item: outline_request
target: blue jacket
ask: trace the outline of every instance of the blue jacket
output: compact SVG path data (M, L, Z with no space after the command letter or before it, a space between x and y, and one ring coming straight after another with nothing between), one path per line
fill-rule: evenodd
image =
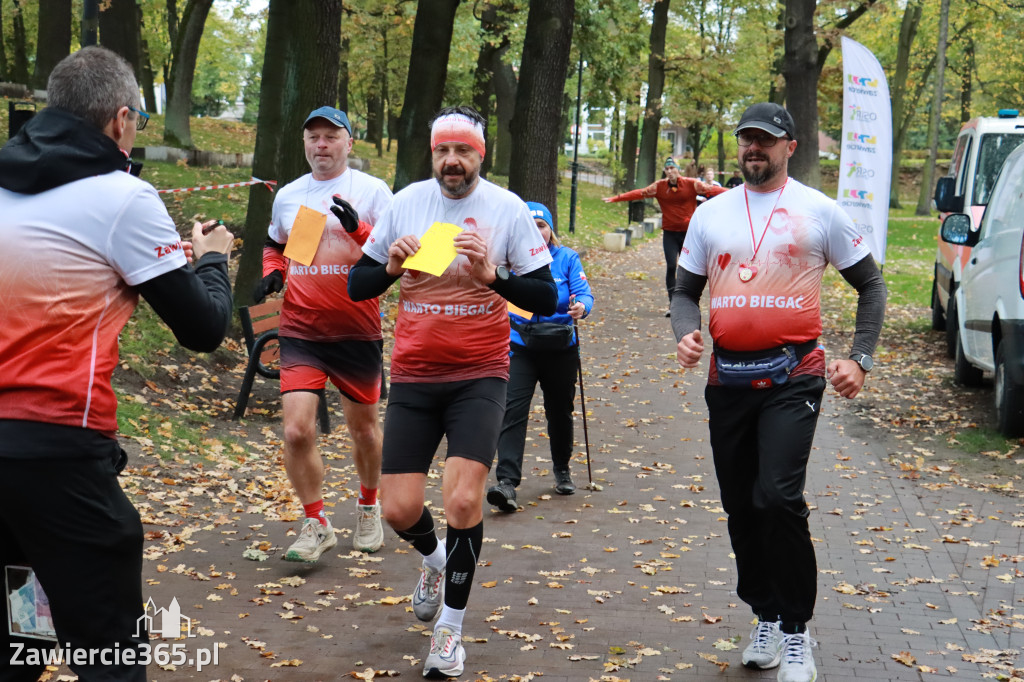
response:
M578 254L569 247L550 245L549 250L553 260L549 267L558 291L558 302L555 315L549 316L540 316L535 314L528 318L509 312L510 320L523 324L529 322L545 322L572 325L574 319L567 313L570 296L575 296L577 302L582 303L586 310L585 316L590 314L594 304L594 299ZM519 334L513 327L509 341L514 344L523 345ZM574 334L573 345L577 344L578 340Z

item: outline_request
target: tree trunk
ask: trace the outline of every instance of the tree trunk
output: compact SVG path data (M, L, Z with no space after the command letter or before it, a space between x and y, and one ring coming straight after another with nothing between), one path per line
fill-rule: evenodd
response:
M639 160L637 164L637 184L642 187L654 182L658 160L657 148L662 110L662 99L665 76L665 41L670 0L655 0L650 36L650 51L648 65L648 86L647 97L640 140Z
M510 170L512 151L512 143L511 122L515 113L517 90L517 81L514 69L504 58L510 46L507 38L501 49L494 54L493 71L493 82L495 97L496 119L496 130L494 142L496 149L491 170L495 174L508 177Z
M610 137L608 141L609 158L614 159L619 151L619 136L621 132L621 120L620 103L616 100L612 108L612 118L610 124Z
M718 137L717 146L718 174L718 181L724 186L726 178L725 173L726 156L724 138L725 140L725 133L723 125L720 120L717 126L717 133Z
M70 54L72 9L70 0L40 0L39 9L36 58L32 83L33 88L41 90L46 89L49 75L56 64L62 59Z
M173 46L170 71L167 86L167 104L165 112L164 142L171 146L190 149L193 145L190 130L190 117L192 101L192 87L199 46L207 17L214 0L187 0L177 41Z
M638 118L640 110L640 97L638 93L635 101L627 104L626 119L623 129L623 136L621 154L621 163L624 169L624 174L620 184L615 188L620 192L633 189L636 185L636 163L638 136Z
M960 120L961 124L965 123L970 120L971 116L972 96L972 80L975 67L975 47L973 38L968 35L964 40L964 45L963 49L965 62L963 72L960 93Z
M894 76L891 83L891 92L893 131L893 163L890 188L890 208L900 208L899 189L899 175L903 148L910 118L906 99L910 57L923 9L922 0L911 0L906 6L901 23Z
M263 179L276 179L280 188L308 170L300 134L303 122L310 111L325 104L337 101L340 32L341 0L269 0L266 48L262 74L259 112L252 174ZM240 305L251 304L251 293L261 274L262 250L267 234L274 195L263 186L255 185L251 188L243 238L244 246L235 283L235 300Z
M348 114L349 105L348 98L349 78L350 39L348 35L341 39L339 66L338 101L338 108Z
M81 37L80 42L82 47L97 45L98 37L98 16L99 12L98 8L99 0L83 0L82 9L82 19L80 33Z
M98 20L100 44L123 57L133 68L137 80L141 82L140 57L140 28L141 12L135 0L114 0L108 4L102 2Z
M938 136L944 92L944 82L949 16L949 0L941 0L939 36L936 51L937 58L936 67L936 80L934 97L928 131L929 156L923 168L921 185L915 214L919 216L930 216L930 210L934 172L937 159Z
M572 38L575 9L573 0L530 0L514 116L511 123L512 136L516 141L512 154L509 176L509 189L525 200L543 202L551 211L557 225L558 156L562 145L562 102Z
M178 38L179 19L177 11L177 0L166 0L166 9L167 25L169 40L169 44L173 46L177 42Z
M478 17L481 25L482 37L474 75L473 105L489 122L493 112L492 97L494 93L493 76L494 55L500 46L496 36L497 9L491 2L484 2ZM486 154L481 167L481 175L486 178L492 166L495 147L493 136L489 134L489 124L485 129Z
M140 84L142 88L145 101L144 108L148 111L156 111L162 109L158 105L155 84L155 78L151 60L148 41L143 37L140 42Z
M455 16L460 0L418 0L403 108L400 116L396 173L394 188L396 192L413 182L431 177L430 137L429 122L442 105Z
M27 44L22 5L25 0L14 0L14 13L12 18L14 39L14 47L13 62L10 77L13 82L28 86L30 82L28 69Z
M783 73L785 77L787 108L794 120L798 145L788 164L789 175L810 187L820 188L821 180L818 153L818 132L817 89L819 77L818 50L814 29L814 15L816 0L786 0Z

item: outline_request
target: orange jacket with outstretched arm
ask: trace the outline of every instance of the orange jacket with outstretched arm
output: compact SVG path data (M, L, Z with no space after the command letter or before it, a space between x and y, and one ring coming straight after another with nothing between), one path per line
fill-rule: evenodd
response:
M611 201L616 202L638 200L652 197L657 200L663 214L662 223L663 230L673 232L685 232L688 228L690 220L697 206L697 195L710 198L729 190L693 179L680 177L676 186L670 186L668 179L662 179L644 188L633 190L613 197Z

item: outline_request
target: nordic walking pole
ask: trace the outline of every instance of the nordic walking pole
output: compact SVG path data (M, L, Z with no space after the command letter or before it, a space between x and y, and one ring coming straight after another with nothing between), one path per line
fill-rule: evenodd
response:
M577 360L583 422L584 433L588 474L588 488L594 490L591 467L591 462L587 422L581 353L579 330L577 320L573 317L573 326L577 341ZM570 306L574 303L575 296L571 296Z

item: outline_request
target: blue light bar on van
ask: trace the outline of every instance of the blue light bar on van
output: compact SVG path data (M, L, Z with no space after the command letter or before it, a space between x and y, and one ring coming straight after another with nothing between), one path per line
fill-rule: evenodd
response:
M1017 117L1019 113L1017 109L1000 109L998 112L998 118L1010 118Z

